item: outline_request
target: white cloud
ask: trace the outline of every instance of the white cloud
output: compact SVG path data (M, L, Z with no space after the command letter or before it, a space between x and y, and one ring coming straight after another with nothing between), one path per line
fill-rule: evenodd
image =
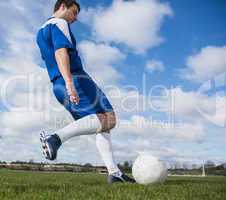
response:
M149 49L159 45L164 39L159 35L159 31L165 17L168 16L172 16L173 12L170 6L166 3L162 3L157 0L143 0L129 1L115 0L111 7L105 8L89 9L85 12L81 13L81 21L88 24L92 26L93 34L98 40L125 44L132 49L139 53L144 53Z
M220 93L216 93L211 95L207 95L203 93L192 91L184 91L181 87L177 87L168 90L167 92L170 98L166 99L161 95L158 97L158 101L156 101L156 107L160 106L161 108L165 108L165 110L169 115L174 117L177 119L182 121L195 122L206 124L214 124L220 127L222 127L226 125L226 96Z
M9 112L5 112L1 114L1 122L2 128L6 129L10 127L11 136L11 134L16 134L17 136L24 135L25 132L28 133L38 129L39 131L42 126L43 126L44 122L44 117L43 113L35 112ZM10 136L4 132L3 133L5 137Z
M197 121L197 119L202 120L202 121L212 123L221 127L226 125L226 112L225 114L226 106L226 96L222 96L217 93L210 96L193 92L186 92L182 90L179 88L175 88L173 91L175 95L175 106L173 111L172 111L175 115L192 120Z
M141 152L145 152L147 151L167 161L174 161L178 159L183 157L184 161L189 159L194 161L200 154L202 151L202 147L200 146L200 142L203 142L207 136L207 133L204 124L191 122L182 123L180 126L172 123L155 122L151 117L146 117L139 115L134 115L127 119L123 119L119 120L118 125L112 132L113 142L113 146L115 149L115 154L119 160L134 160L137 155ZM189 148L183 147L183 144L193 147L199 147L196 155L192 154ZM124 144L126 139L127 145Z
M146 65L146 69L150 72L152 73L156 71L162 72L163 70L164 72L165 67L162 61L151 59L153 60L148 61Z
M0 57L1 61L0 68L5 71L9 73L9 75L16 74L24 74L33 73L34 71L38 72L38 65L39 57L39 52L36 43L36 32L41 25L42 21L48 17L51 13L52 9L49 7L53 6L54 1L52 0L47 3L43 0L36 3L20 0L16 1L10 0L9 1L0 3L2 10L1 15L5 17L1 17L0 22L1 26L0 27L1 35L7 45L4 48Z
M1 61L0 65L0 69L5 72L0 76L1 90L1 98L8 101L9 99L11 103L15 101L17 105L24 105L27 101L28 92L34 92L34 87L32 91L28 91L28 87L35 86L34 80L38 86L42 85L44 87L49 86L49 80L44 70L39 67L40 58L38 49L36 45L35 39L35 35L37 30L40 25L40 13L42 17L44 15L43 11L50 6L51 2L47 4L43 5L43 0L38 3L34 5L24 1L20 0L16 2L11 0L6 3L1 2L1 6L4 8L1 13L3 17L0 20L0 30L5 42L7 43L6 47L2 50L2 54L0 56ZM27 16L32 16L32 23L29 17ZM5 93L6 90L7 96Z
M79 45L80 49L87 59L85 59L86 64L90 65L94 65L96 67L102 67L105 65L115 64L116 63L124 59L125 59L126 56L118 49L116 47L112 47L107 45L103 43L97 44L93 42L89 41L82 41Z
M197 123L191 122L184 122L180 124L174 124L173 122L169 122L157 121L153 119L150 117L145 117L138 115L134 115L128 120L121 120L116 130L117 131L121 133L119 134L132 134L136 135L140 137L145 141L146 140L151 140L149 141L156 140L179 140L186 141L199 142L203 140L205 135L206 135L205 130L203 124L202 124L198 122Z
M222 73L226 71L226 46L219 47L215 46L208 46L203 48L196 54L192 55L187 58L187 68L181 72L181 77L190 80L194 82L198 82L199 83L213 78L220 73Z
M171 98L172 103L171 112L176 115L181 117L190 118L192 119L193 117L198 115L198 113L196 107L197 103L202 100L197 97L195 92L191 91L185 91L183 90L179 87L175 88L174 88L169 91L172 95L172 100Z
M84 61L85 67L87 70L94 78L100 85L115 84L118 80L122 78L122 74L121 74L114 68L118 65L117 64L124 60L127 57L120 50L115 47L112 47L106 44L101 43L99 44L89 41L82 41L78 46Z

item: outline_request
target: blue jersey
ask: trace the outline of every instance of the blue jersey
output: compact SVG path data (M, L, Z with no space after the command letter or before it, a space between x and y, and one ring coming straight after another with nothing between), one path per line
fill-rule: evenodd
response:
M71 73L78 71L82 70L83 69L80 57L79 56L76 47L76 41L70 29L70 27L67 21L63 19L59 18L53 18L55 17L48 19L43 25L38 32L37 37L37 43L40 49L41 55L42 55L42 59L45 61L47 69L50 79L52 82L57 78L61 76L55 57L55 51L58 49L63 48L67 48L69 53L70 63L70 67Z

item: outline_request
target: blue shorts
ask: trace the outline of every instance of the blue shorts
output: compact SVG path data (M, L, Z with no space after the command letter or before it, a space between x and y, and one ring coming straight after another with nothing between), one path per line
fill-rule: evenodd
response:
M112 112L113 111L113 107L112 106L105 95L92 79L84 70L80 70L80 71L73 73L73 78L74 84L81 102L77 105L69 100L69 96L68 96L63 77L60 77L56 79L53 83L53 91L57 100L69 111L75 120L77 120L88 115L98 113Z

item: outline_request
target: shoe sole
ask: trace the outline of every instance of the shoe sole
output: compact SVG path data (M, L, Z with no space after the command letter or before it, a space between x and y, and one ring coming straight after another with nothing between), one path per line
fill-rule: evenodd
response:
M112 178L108 179L108 183L110 184L119 183L127 183L132 184L136 183L134 180L134 182L131 180L132 181L128 180L127 180L122 177L117 176L117 178L115 175L115 178Z
M46 141L46 137L44 133L41 133L40 136L40 140L42 144L43 154L44 155L46 159L51 160L53 159L51 159L52 155L49 145Z

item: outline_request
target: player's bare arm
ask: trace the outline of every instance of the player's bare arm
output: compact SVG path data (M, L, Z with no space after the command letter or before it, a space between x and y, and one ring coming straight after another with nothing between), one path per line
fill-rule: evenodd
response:
M56 49L55 56L56 60L58 65L58 67L65 81L66 89L67 87L67 92L70 97L70 101L77 104L79 103L79 97L76 90L74 86L73 79L72 75L70 71L70 61L68 51L66 48L61 48L57 50Z

